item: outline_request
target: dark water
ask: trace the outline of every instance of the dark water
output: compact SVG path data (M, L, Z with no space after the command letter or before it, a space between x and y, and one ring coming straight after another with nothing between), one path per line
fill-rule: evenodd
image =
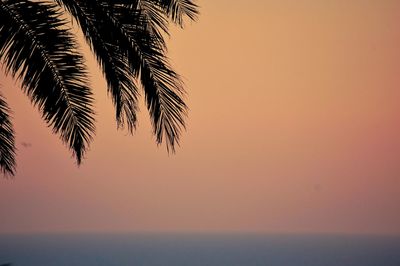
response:
M122 266L126 265L141 266L265 266L400 266L400 237L317 235L256 235L234 234L230 235L170 234L126 234L110 235L82 234L80 235L0 235L0 265L11 261L13 266L72 266Z

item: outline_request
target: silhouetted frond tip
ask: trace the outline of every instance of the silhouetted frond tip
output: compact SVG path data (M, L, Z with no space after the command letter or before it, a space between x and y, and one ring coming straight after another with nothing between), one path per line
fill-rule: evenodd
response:
M162 17L166 15L161 8L161 4L156 5L149 0L133 1L120 0L116 1L109 1L57 0L62 2L80 24L87 39L101 64L109 86L109 90L113 97L117 112L117 122L124 114L126 118L132 117L136 118L137 87L135 81L139 81L143 87L155 134L158 144L167 139L167 149L173 151L175 145L178 141L181 130L184 126L184 117L186 113L186 106L181 98L183 92L182 83L179 77L171 68L165 55L165 42L161 33L156 29L160 27L163 31L167 29L167 21ZM137 120L127 120L132 129ZM111 61L114 61L114 67L109 67ZM99 16L102 20L96 20Z
M89 45L100 65L107 82L109 92L112 98L116 111L116 118L118 127L127 126L129 131L132 132L136 126L136 117L138 92L137 86L133 78L134 74L129 65L126 52L121 45L121 41L116 37L114 24L109 21L105 15L104 6L99 4L101 1L71 0L57 0L58 3L64 6L69 11L80 26Z
M112 12L105 12L106 17L108 17L110 23L114 25L116 37L120 40L120 48L124 50L126 54L131 68L135 74L135 78L139 80L144 90L148 110L149 110L155 136L158 144L166 140L167 150L174 151L175 144L178 144L181 131L184 127L184 117L186 116L187 108L181 96L184 92L181 79L178 74L172 70L165 55L165 50L162 41L158 40L159 36L153 32L148 30L150 21L147 14L144 15L139 9L137 13L132 13L129 20L126 19L128 16L123 8L120 7Z
M0 169L2 173L6 176L10 176L14 175L16 167L15 154L16 149L15 144L14 130L11 122L10 115L10 110L3 96L0 93Z
M76 40L72 37L61 16L62 14L60 7L56 3L16 0L1 0L0 11L0 57L5 63L6 71L11 73L22 81L23 90L30 98L34 105L38 106L43 118L69 147L76 159L78 164L80 164L94 132L95 128L92 107L92 94L88 86L88 81L83 58L77 51Z
M192 20L196 20L199 13L199 8L195 1L191 0L147 0L156 5L158 5L173 22L183 27L185 16Z
M185 17L195 21L198 14L198 7L193 0L63 0L45 1L23 0L0 0L0 59L4 62L5 70L22 81L23 90L40 111L44 119L69 147L79 165L95 131L92 107L93 102L83 58L78 51L76 41L71 34L71 30L63 19L64 7L72 16L82 30L86 40L95 55L107 82L108 91L112 98L115 107L117 127L126 126L131 133L136 126L136 117L139 88L143 89L147 107L150 113L154 132L158 144L165 141L168 150L173 151L185 126L187 108L183 100L184 91L180 76L173 70L166 55L167 49L164 37L168 35L168 28L170 20L183 27Z

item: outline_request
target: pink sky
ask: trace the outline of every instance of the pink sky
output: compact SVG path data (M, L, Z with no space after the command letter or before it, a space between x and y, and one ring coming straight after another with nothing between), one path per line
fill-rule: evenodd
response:
M400 233L400 48L400 1L313 1L248 0L244 6L241 1L213 1L199 1L202 13L198 22L190 24L182 31L173 28L169 54L176 69L184 76L188 92L187 101L190 108L188 127L176 155L168 155L164 147L157 147L152 136L147 113L142 104L138 129L133 138L124 131L117 131L110 99L107 95L104 81L86 47L96 97L97 119L97 134L83 165L78 169L68 151L43 123L39 115L11 78L0 74L3 93L13 109L18 148L18 173L13 180L0 179L0 232L78 231L232 231L384 233ZM31 147L23 147L22 142L31 143Z

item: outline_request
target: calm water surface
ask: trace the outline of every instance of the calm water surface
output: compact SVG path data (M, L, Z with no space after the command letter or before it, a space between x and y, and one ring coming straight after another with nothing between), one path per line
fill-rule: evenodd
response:
M136 266L301 266L400 266L400 237L366 236L314 235L291 235L221 234L217 235L197 234L98 234L60 235L0 235L0 264L10 262L15 266L119 266L129 265Z

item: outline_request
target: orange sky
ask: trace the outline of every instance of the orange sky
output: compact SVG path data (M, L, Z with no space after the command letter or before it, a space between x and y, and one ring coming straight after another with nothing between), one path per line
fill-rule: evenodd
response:
M226 231L392 233L400 233L400 25L400 2L396 0L321 1L317 0L292 1L270 0L229 1L199 1L202 8L199 22L187 25L184 31L173 29L169 54L175 67L185 78L188 92L187 101L190 108L188 127L176 155L169 157L164 147L156 148L147 114L143 106L136 135L132 138L124 131L117 131L111 101L107 96L105 83L86 47L96 97L97 119L97 135L83 165L78 169L69 153L40 119L39 115L12 80L1 73L2 90L13 110L18 144L18 173L14 180L0 179L0 232L75 231ZM21 142L32 143L31 147L24 148Z

